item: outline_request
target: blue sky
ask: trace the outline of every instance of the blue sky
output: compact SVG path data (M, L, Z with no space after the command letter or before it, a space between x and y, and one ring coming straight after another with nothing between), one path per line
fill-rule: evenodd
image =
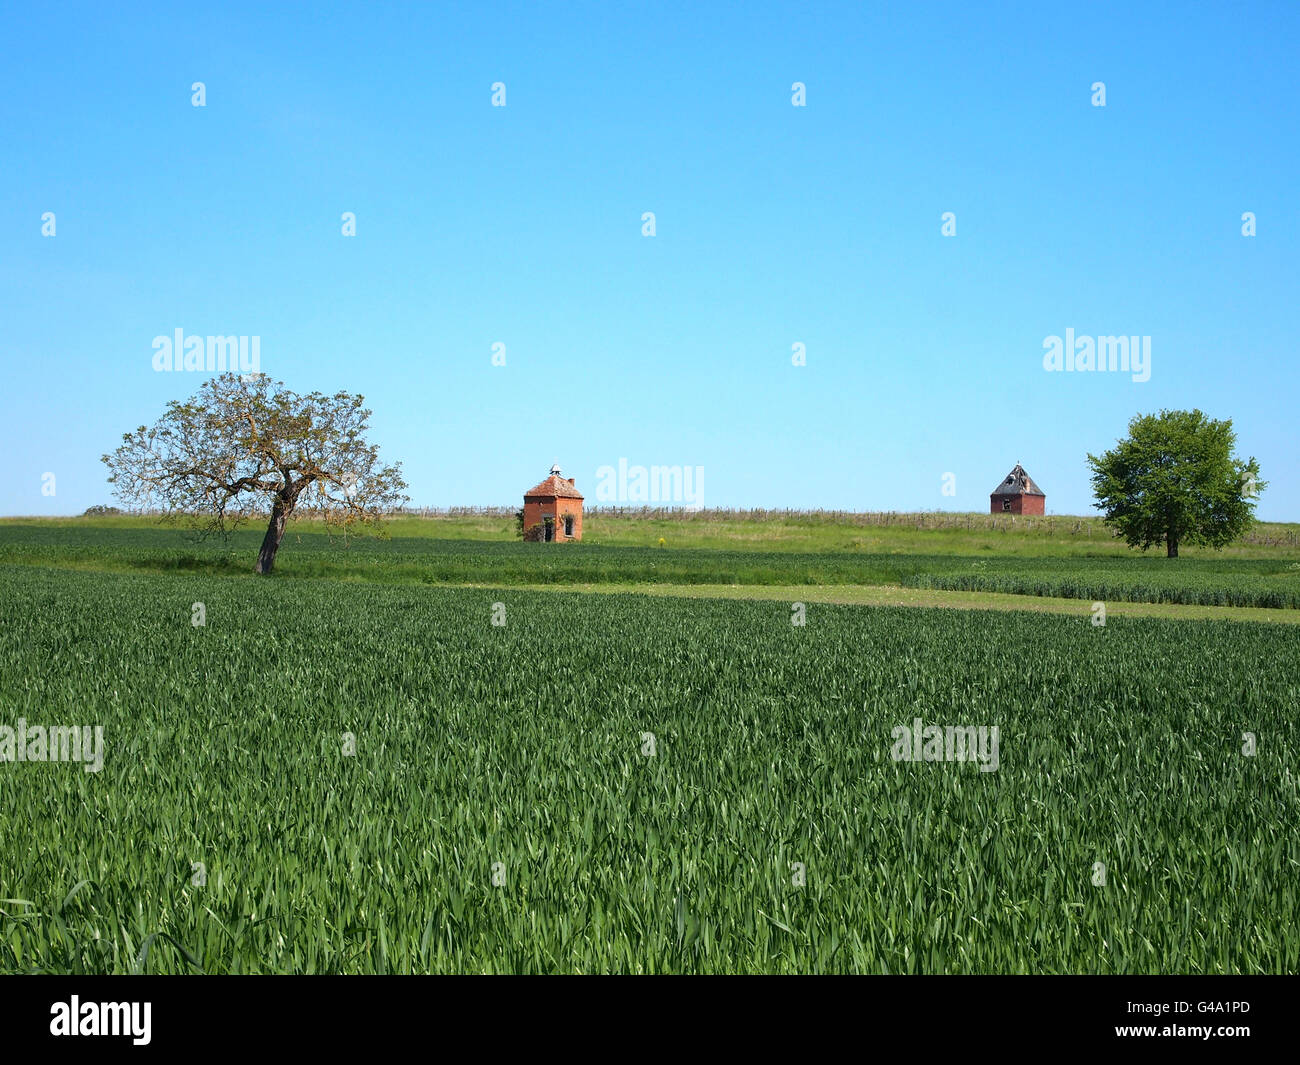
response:
M1018 459L1047 492L1049 513L1091 512L1085 453L1110 447L1135 413L1193 405L1235 422L1242 456L1255 455L1270 486L1257 511L1266 520L1300 520L1296 427L1300 148L1295 70L1298 5L1116 5L605 4L258 6L7 7L0 47L0 351L4 369L0 514L61 514L112 501L99 455L199 386L204 374L154 372L152 338L174 333L260 336L262 369L296 389L363 392L385 457L402 461L414 504L512 504L557 461L587 489L603 464L703 466L706 506L984 511L990 491ZM1078 335L1151 336L1151 377L1045 372L1043 340L1071 328ZM356 213L356 237L341 235L342 212ZM792 83L806 84L806 107L791 106ZM206 84L206 107L191 106L193 82ZM506 107L491 106L493 82L506 84ZM1257 236L1240 234L1245 211L1257 215ZM956 214L956 236L941 235L942 213ZM56 236L41 236L43 213L55 212ZM645 211L656 214L656 236L641 235ZM806 366L791 365L793 343L806 345ZM41 494L43 473L56 473L56 495ZM1096 81L1106 84L1106 107L1091 105ZM506 345L506 366L490 364L496 342Z

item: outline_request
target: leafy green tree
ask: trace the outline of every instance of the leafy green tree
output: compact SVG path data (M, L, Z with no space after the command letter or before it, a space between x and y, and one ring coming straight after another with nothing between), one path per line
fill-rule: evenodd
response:
M104 456L116 496L128 505L163 510L164 517L196 522L202 531L225 533L253 517L269 520L254 572L269 575L289 519L309 515L344 531L375 524L406 499L400 467L381 464L376 446L365 441L370 411L363 407L363 397L346 393L298 395L263 374L243 375L228 373L208 379L190 401L171 401L158 423L126 434L114 454Z
M1267 483L1258 480L1259 466L1253 457L1244 463L1232 454L1237 440L1230 420L1217 421L1199 411L1161 411L1159 415L1137 415L1130 421L1128 437L1100 456L1088 455L1095 496L1108 524L1118 530L1130 545L1144 549L1164 543L1169 558L1177 557L1180 544L1204 544L1219 548L1238 538L1253 523L1255 502Z

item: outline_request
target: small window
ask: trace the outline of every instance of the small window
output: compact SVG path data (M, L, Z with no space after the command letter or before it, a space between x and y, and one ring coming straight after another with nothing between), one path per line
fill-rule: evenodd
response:
M1004 499L1002 503L1002 510L1005 512L1010 512L1012 508L1012 501L1009 499Z
M564 535L567 537L573 537L574 522L574 518L570 515L566 515L564 518Z

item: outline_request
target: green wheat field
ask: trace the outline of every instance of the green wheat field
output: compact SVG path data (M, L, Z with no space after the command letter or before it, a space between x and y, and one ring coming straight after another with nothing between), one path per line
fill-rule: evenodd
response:
M1300 971L1300 628L1248 619L1252 608L1300 614L1300 553L1286 541L1168 561L1121 550L1090 531L939 530L775 521L738 547L715 547L716 528L592 521L592 544L514 544L507 529L467 517L462 525L397 522L392 539L331 546L319 533L290 531L273 578L251 576L257 534L201 543L140 521L0 522L0 724L102 725L103 768L56 762L0 764L0 973L810 972L1289 973ZM694 596L701 585L914 588L1077 600L1076 613L806 604L801 626L792 600ZM891 730L915 721L998 727L1000 764L893 761ZM1093 600L1196 605L1200 616L1094 618Z

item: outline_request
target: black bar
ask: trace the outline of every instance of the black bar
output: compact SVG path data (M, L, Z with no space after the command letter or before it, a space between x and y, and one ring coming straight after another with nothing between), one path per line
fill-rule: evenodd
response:
M1295 977L961 976L839 978L836 987L788 978L748 979L743 986L722 987L718 977L705 989L669 980L555 982L531 980L376 977L8 977L2 981L5 1050L94 1056L112 1045L127 1053L217 1053L248 1050L302 1053L400 1050L414 1041L427 1047L462 1045L485 1054L523 1044L535 1051L639 1045L699 1049L698 1039L800 1045L810 1053L829 1039L847 1039L865 1051L887 1045L924 1050L1115 1050L1229 1053L1294 1050ZM84 1024L105 1019L102 1003L138 1004L134 1019L143 1021L149 1003L147 1037L130 1034L146 1026L122 1024L128 1035L53 1035L50 1028L69 1017L74 995Z

